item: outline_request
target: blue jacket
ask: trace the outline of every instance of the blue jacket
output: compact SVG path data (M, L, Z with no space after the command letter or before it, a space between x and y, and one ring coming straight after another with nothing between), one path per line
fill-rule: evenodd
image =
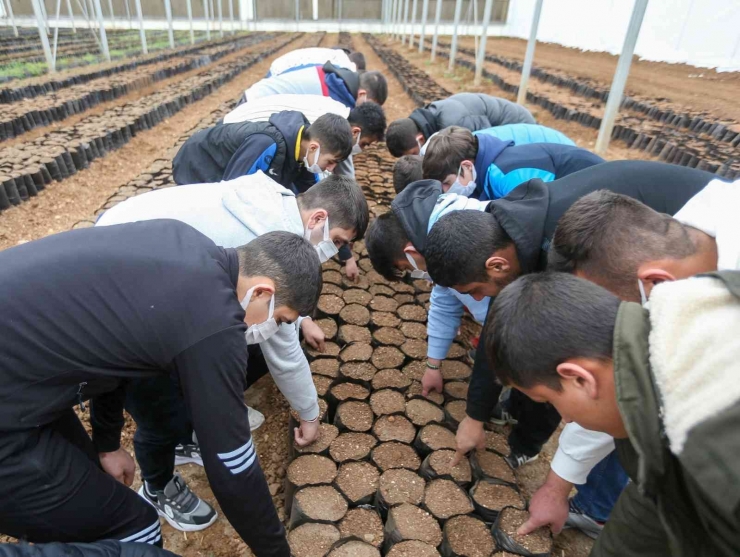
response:
M475 160L478 184L473 196L481 200L490 200L504 197L519 185L533 178L538 178L545 182L550 182L591 166L605 162L602 158L585 149L569 145L538 143L526 145L515 145L513 141L504 141L487 134L476 135L478 142L478 153Z
M522 124L511 124L493 127L475 131L473 135L491 135L503 141L513 141L515 145L523 145L535 143L548 143L568 145L576 145L573 141L564 134L554 129L541 125L521 123Z
M309 122L301 113L294 111L284 111L272 115L268 122L245 122L230 124L220 124L196 133L185 142L173 160L173 175L177 185L219 182L253 174L260 170L280 184L296 193L303 191L315 183L315 176L304 169L300 161L296 160L296 148L303 130L309 127Z

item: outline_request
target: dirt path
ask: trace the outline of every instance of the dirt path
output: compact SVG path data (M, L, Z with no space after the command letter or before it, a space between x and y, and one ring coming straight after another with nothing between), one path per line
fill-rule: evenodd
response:
M627 93L667 100L698 110L706 111L718 118L730 118L740 122L740 104L737 99L740 92L740 72L728 72L718 73L714 70L696 67L684 64L672 64L646 61L634 58L626 88ZM612 81L618 57L602 52L587 52L550 43L538 43L536 47L534 65L596 80L608 88ZM526 41L520 39L491 37L487 42L487 52L523 61ZM468 48L474 48L474 38L465 37L459 43Z
M204 115L214 110L222 103L237 98L249 84L263 77L273 58L295 47L300 41L287 46L269 59L260 62L212 94L184 109L168 120L151 129L141 133L120 149L94 161L89 168L61 182L55 182L29 201L5 211L0 218L0 250L51 234L67 230L76 222L90 217L119 186L135 178L159 158L163 157L181 135L197 124ZM227 62L233 58L244 55L245 50L223 58L219 63ZM256 49L263 49L281 38L252 47ZM186 79L189 73L178 76L172 80Z

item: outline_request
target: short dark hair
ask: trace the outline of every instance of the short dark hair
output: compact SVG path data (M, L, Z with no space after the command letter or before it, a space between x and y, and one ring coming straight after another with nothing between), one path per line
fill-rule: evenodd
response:
M353 145L352 131L349 122L341 116L332 113L328 113L321 116L303 132L303 137L308 140L315 140L320 143L323 151L337 156L338 160L344 160L348 158L351 153Z
M313 315L323 286L321 265L315 248L301 236L286 231L275 231L261 235L245 245L236 248L239 260L239 271L241 276L264 276L272 279L275 284L275 306L286 306L296 311L303 316Z
M423 168L423 175L425 179L435 179L443 182L448 175L457 173L463 160L475 160L478 150L478 144L477 139L470 130L457 126L452 126L442 130L431 139L425 153Z
M386 136L386 142L389 152L395 157L400 157L413 148L417 147L416 135L420 132L415 122L410 118L397 119L389 125Z
M374 269L385 278L392 281L398 280L400 276L395 262L405 259L404 249L409 241L408 237L402 225L394 213L388 212L377 217L369 226L365 240L365 246Z
M386 78L378 71L362 71L360 74L360 88L365 89L367 93L368 100L375 102L380 105L383 105L387 99L388 93L388 88Z
M548 270L573 273L577 270L624 299L636 299L637 270L642 263L653 260L668 258L680 259L695 253L696 248L685 226L668 215L659 213L633 198L606 190L598 190L583 197L574 203L559 220L548 254Z
M363 53L358 51L352 51L348 56L350 61L354 63L356 67L356 70L366 70L366 62L365 57Z
M605 289L591 282L568 274L547 272L522 276L504 289L496 298L490 310L489 321L483 339L491 367L501 383L526 388L543 385L557 391L562 390L556 367L565 361L576 358L594 358L607 361L612 358L614 329L620 300Z
M474 210L460 210L451 212L441 217L433 226L428 234L424 256L427 264L427 269L436 284L447 287L475 282L488 282L488 276L486 272L485 262L494 253L512 244L512 240L491 213Z
M348 118L347 118L351 126L359 126L362 130L362 135L380 142L384 139L386 126L386 119L383 108L378 104L372 102L368 102L351 109Z
M407 155L398 159L394 166L393 175L393 184L396 194L400 193L411 183L422 179L422 157L418 155Z
M355 230L355 239L361 239L366 231L369 220L369 209L364 195L361 188L353 178L332 174L296 197L300 209L314 209L323 208L328 212L331 226Z

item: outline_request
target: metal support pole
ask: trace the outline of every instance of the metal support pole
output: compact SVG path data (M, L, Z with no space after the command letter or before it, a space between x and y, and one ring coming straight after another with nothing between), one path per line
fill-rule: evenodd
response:
M164 0L165 11L168 23L168 36L169 40L170 48L174 48L175 46L173 25L172 16L171 4L171 0Z
M437 0L436 4L435 23L434 33L431 50L431 61L434 62L436 58L436 52L438 40L439 26L441 17L442 7L442 0Z
M206 36L207 40L210 40L210 32L209 15L208 17L209 9L209 0L203 0L204 15L206 26Z
M71 21L73 34L76 34L76 29L74 17L71 2L71 0L66 0L66 1L69 17Z
M397 33L398 29L397 25L398 21L398 10L399 0L392 0L391 28L391 39L394 40L397 38Z
M148 54L147 40L144 28L142 11L141 4L141 0L135 0L135 4L139 25L140 37L142 48L143 54Z
M620 107L624 90L628 76L634 51L647 6L649 0L635 0L634 7L627 31L622 51L619 59L610 91L595 148L596 153L605 154L608 148L614 126L614 122Z
M484 61L485 61L487 38L487 31L491 16L493 4L493 0L486 0L483 17L480 41L477 55L475 76L474 81L474 85L479 85L481 81Z
M189 22L190 41L191 45L195 43L194 34L193 20L192 15L192 0L186 0L187 13Z
M426 26L428 16L429 0L423 0L422 17L421 29L419 41L419 47L418 52L421 54L424 50L424 46Z
M412 10L410 31L409 44L409 49L413 49L414 44L415 32L414 28L416 20L417 4L417 0L413 0L412 5Z
M338 3L338 8L339 12L338 14L339 26L340 31L341 29L343 17L343 0L339 0Z
M299 5L300 0L295 0L295 13L296 31L298 30L300 14L299 13L300 6Z
M530 34L525 55L520 84L517 96L517 103L523 106L526 102L526 94L533 61L536 44L536 39L543 2L543 0L537 0L535 7Z
M216 0L218 4L218 9L219 29L220 37L222 38L224 37L223 22L222 1L223 0Z
M6 13L8 14L15 37L18 37L19 35L17 27L15 23L14 14L12 7L11 0L6 0L5 3L6 9Z
M454 69L458 43L458 30L462 9L463 0L456 0L454 20L453 33L450 52L448 70L451 71Z
M253 29L256 33L257 17L258 12L257 9L257 0L252 0L253 10Z
M93 5L94 3L95 14L97 18L99 26L100 41L104 57L107 61L111 61L111 59L103 18L102 10L100 0L94 0Z
M215 17L214 0L209 0L209 15L210 17L209 21L209 25L212 30L215 30Z
M59 28L59 20L61 8L61 0L57 0L56 10L55 25L53 41L52 58L53 56L54 63L56 63L57 53L58 40Z
M45 3L43 0L39 0L39 5L41 9L41 12L43 16L44 29L45 29L47 35L51 34L50 33L49 25L48 20L48 15L46 9Z
M234 19L233 0L228 0L229 2L229 8L230 26L230 30L232 36L235 32Z
M397 31L397 35L396 39L399 40L403 37L403 10L404 0L399 0L398 5Z
M32 0L32 4L37 23L38 30L47 64L49 73L55 73L55 62L53 57L51 51L47 35L46 35L44 23L44 17L40 5L41 0Z
M115 29L116 27L114 13L113 9L112 0L108 0L109 11L110 15L111 23L112 28Z
M404 0L404 9L403 28L402 41L402 45L406 44L406 42L408 31L408 27L409 5L409 0Z
M318 20L319 16L319 9L318 0L312 0L312 18L314 21Z
M126 16L128 21L128 28L131 29L133 28L131 15L130 8L128 0L124 0L124 4L126 12Z

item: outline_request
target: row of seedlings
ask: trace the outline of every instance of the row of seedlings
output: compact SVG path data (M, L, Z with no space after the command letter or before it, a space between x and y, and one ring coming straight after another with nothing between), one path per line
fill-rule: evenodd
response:
M150 129L192 103L203 98L253 65L297 39L299 35L292 35L282 38L259 52L247 54L236 61L219 64L194 76L170 85L146 97L86 118L72 126L51 132L32 141L0 149L0 210L17 205L35 195L54 180L60 181L87 167L91 161L119 148L129 141L140 131ZM271 39L273 35L265 35L255 39L253 46Z
M325 352L307 351L321 406L320 436L316 442L302 449L292 445L293 459L286 472L284 493L290 545L293 557L440 557L503 557L497 549L512 549L523 555L548 555L553 541L544 530L523 538L510 533L512 523L522 524L525 506L513 474L503 458L509 451L503 434L487 432L488 447L453 467L456 425L464 418L470 368L465 346L456 341L443 365L444 392L422 397L420 381L425 369L427 316L431 287L426 281L390 282L374 271L362 242L356 242L353 248L361 273L357 282L349 281L336 261L324 263L324 284L317 321L328 339ZM374 217L386 212L394 193L387 179L395 163L383 145L367 149L354 159L357 179L365 193Z
M729 179L740 176L740 161L736 148L740 143L740 135L735 130L740 128L729 122L711 122L698 118L688 121L688 116L662 112L663 122L647 120L642 112L623 112L617 115L617 122L612 132L612 138L625 141L628 147L643 150L663 161L708 171ZM528 102L538 105L552 113L556 118L574 122L596 129L602 124L603 102L582 100L549 81L540 83L531 83L527 95ZM482 75L507 93L514 95L518 92L519 78L514 70L503 69L493 72L484 66ZM461 49L457 64L472 71L475 67L475 57ZM441 57L449 57L449 51L442 50L437 53Z

